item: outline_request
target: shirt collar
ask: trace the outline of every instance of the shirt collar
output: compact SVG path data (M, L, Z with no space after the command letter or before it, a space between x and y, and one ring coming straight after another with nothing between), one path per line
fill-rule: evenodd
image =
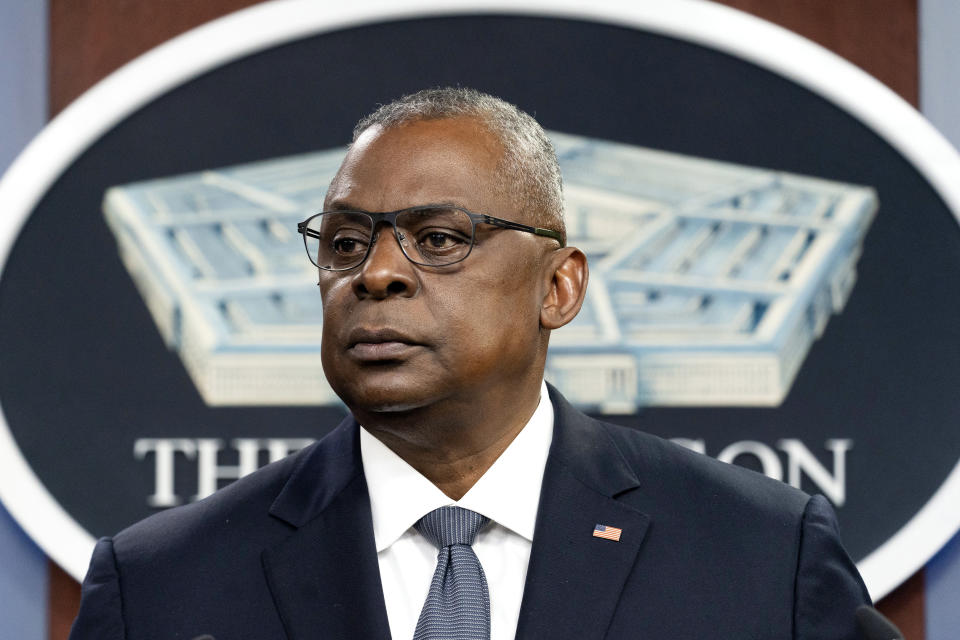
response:
M423 516L439 507L454 504L480 513L532 542L544 471L553 433L554 412L546 388L542 382L539 405L529 421L501 455L460 501L454 502L427 479L361 426L360 440L362 461L370 498L375 541L378 553L388 548Z

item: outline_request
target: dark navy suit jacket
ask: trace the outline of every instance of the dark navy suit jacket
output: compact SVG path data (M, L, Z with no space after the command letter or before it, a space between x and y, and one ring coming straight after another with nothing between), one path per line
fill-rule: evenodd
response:
M644 433L592 420L573 408L551 388L556 417L517 632L517 638L589 640L602 638L693 639L855 639L854 609L870 600L856 569L841 546L833 513L823 497L811 497L759 474L719 462ZM218 640L389 639L356 422L349 418L321 442L238 481L201 502L163 512L98 543L84 584L81 608L71 640L193 639L208 635ZM591 536L596 523L623 529L619 543Z

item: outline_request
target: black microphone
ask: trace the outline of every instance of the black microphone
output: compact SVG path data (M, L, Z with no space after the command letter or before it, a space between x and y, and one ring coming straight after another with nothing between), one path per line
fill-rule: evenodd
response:
M861 605L856 609L855 616L857 625L865 640L904 640L904 637L898 628L889 620L873 607L868 605Z

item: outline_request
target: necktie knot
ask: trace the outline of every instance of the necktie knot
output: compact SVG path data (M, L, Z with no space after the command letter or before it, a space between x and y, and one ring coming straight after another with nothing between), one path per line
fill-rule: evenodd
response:
M434 544L439 549L457 544L472 545L483 526L490 520L486 517L473 511L454 506L446 506L434 510L423 517L414 525L418 532Z

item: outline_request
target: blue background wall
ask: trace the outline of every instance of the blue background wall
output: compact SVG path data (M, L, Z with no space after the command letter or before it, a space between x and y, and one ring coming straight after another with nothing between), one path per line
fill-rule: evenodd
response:
M0 172L5 170L24 146L45 124L47 109L47 5L45 0L1 0L0 5ZM47 560L44 554L24 533L4 508L0 505L0 637L33 640L47 637Z
M957 66L960 56L960 5L954 0L921 0L919 21L920 85L920 107L922 112L956 147L960 148L960 71ZM934 640L945 640L957 637L960 626L960 535L958 535L927 565L925 574L926 590L926 624L927 638Z

